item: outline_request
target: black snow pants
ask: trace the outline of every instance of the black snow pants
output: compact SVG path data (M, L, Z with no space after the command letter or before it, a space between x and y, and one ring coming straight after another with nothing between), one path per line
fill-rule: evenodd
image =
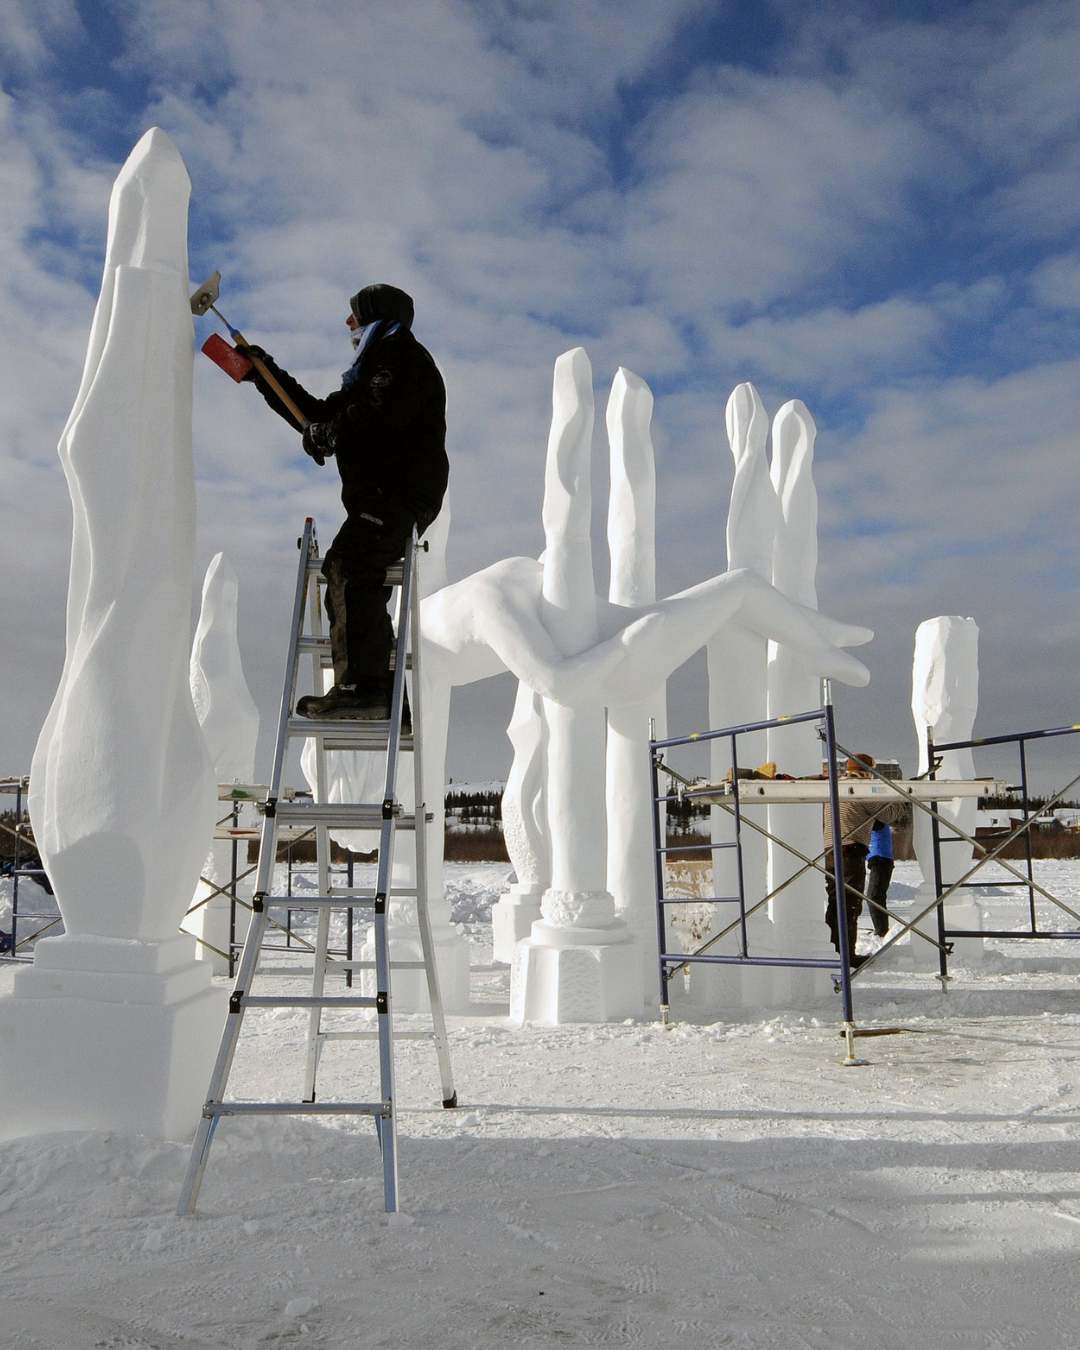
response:
M327 582L325 592L335 684L353 686L362 694L389 692L393 680L389 667L394 635L387 607L392 591L385 581L386 570L402 557L415 522L411 513L401 506L376 495L368 506L352 508L324 558L322 570Z
M861 893L865 891L867 846L856 841L843 845L842 859L845 887L845 904L849 959L855 955L858 916L862 907ZM833 872L833 855L830 850L825 856L824 865L828 871L826 881L827 899L825 916L833 946L839 954L840 948L838 936L836 887Z
M885 936L889 928L889 917L885 910L888 890L894 866L893 859L876 856L867 859L867 881L865 892L868 899L876 903L868 906L875 933L879 936Z

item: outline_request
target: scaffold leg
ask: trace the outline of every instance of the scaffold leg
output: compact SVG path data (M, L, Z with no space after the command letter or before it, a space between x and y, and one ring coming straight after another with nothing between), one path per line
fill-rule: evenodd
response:
M842 1067L859 1067L868 1065L869 1061L856 1055L855 1050L855 1023L848 1021L843 1024L846 1051L845 1058L841 1061Z

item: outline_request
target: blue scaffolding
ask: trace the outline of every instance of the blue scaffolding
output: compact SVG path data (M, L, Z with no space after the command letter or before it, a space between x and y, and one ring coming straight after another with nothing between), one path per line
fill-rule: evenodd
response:
M845 1066L864 1063L855 1056L855 1027L852 1002L852 972L844 912L843 839L841 831L833 708L830 703L818 710L649 742L653 806L653 823L661 1020L666 1023L670 1012L669 987L672 976L694 964L797 967L827 970L833 974L835 990L840 994L846 1045ZM744 817L739 785L738 738L749 733L815 722L823 742L832 832L832 870L777 839L779 843L803 861L803 872L812 867L834 878L838 912L837 939L839 950L837 958L792 956L756 955L750 949L747 919L793 879L748 907L746 898L742 854L742 830L744 823L773 838L768 832ZM723 739L729 741L731 761L731 806L726 808L733 817L734 840L668 847L664 836L661 807L680 795L660 792L660 772L689 788L694 786L664 762L663 751L682 746L696 745ZM735 849L738 894L732 896L674 897L666 895L665 860L669 855L704 850L713 854L722 849ZM667 908L675 904L737 905L736 918L694 952L672 952L667 949ZM738 953L713 954L708 949L737 929Z

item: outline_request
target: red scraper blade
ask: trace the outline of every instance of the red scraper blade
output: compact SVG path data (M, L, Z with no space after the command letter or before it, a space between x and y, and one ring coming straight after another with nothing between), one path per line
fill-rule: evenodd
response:
M201 349L211 360L228 374L235 382L241 382L252 368L252 362L234 347L229 345L219 334L213 334L206 340Z

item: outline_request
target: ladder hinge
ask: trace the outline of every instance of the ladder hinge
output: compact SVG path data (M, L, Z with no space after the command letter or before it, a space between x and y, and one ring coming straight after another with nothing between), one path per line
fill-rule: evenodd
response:
M265 816L273 818L276 814L276 807L277 803L276 799L268 798L264 805L263 812Z
M394 814L394 803L393 799L385 799L382 803L382 818L385 820L393 818Z
M237 989L232 992L229 1001L229 1010L230 1014L240 1013L244 990Z
M264 912L264 899L268 893L258 891L253 894L251 908L254 913L260 913Z
M387 898L386 893L381 892L377 892L375 897L374 912L375 915L385 915L386 911L386 902Z
M388 1013L388 997L385 992L379 991L376 995L376 1010L378 1014L384 1014Z

